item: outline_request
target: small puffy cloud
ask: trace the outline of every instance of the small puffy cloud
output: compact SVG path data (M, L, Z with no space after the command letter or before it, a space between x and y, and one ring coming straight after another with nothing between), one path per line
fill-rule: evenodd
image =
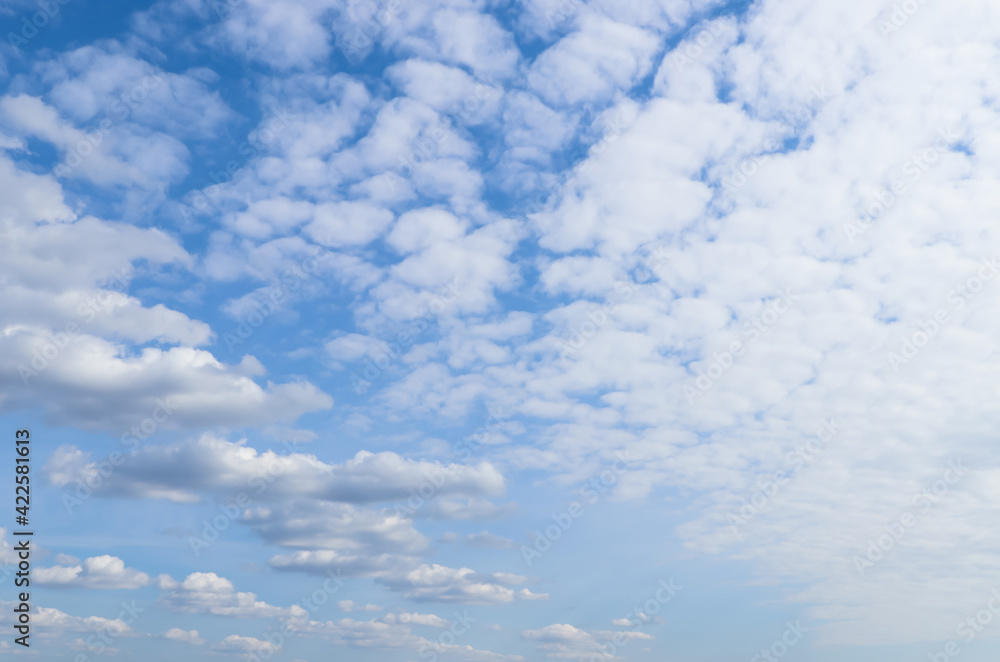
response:
M479 78L489 80L495 77L506 78L512 73L520 58L518 49L512 35L503 28L498 20L492 15L445 6L440 8L428 8L421 12L414 12L408 19L407 34L400 39L400 49L427 59L437 59L467 67Z
M380 581L393 590L401 592L404 597L418 601L451 602L466 604L492 604L512 602L515 597L515 591L505 585L513 583L521 583L524 578L512 575L496 574L480 574L468 568L452 568L435 564L424 564L400 576L382 578Z
M361 611L380 611L383 609L377 605L371 604L361 604L357 603L352 600L342 600L337 603L338 608L342 611L348 612Z
M416 651L433 652L443 657L471 662L523 662L524 658L518 655L506 655L455 643L444 643L439 635L428 639L414 634L413 627L430 627L443 630L452 624L440 617L425 614L399 613L364 621L349 619L322 622L316 621L300 621L295 624L298 632L333 638L346 645L354 648L383 650Z
M108 555L87 558L82 565L68 566L56 566L36 569L33 575L39 584L60 587L77 587L95 589L133 589L149 585L151 580L148 574L126 567L120 558Z
M469 123L479 120L496 109L498 101L503 94L502 88L481 82L461 69L434 62L413 58L393 65L387 69L386 76L398 86L406 95L423 103L440 112L455 112Z
M226 8L225 20L215 29L213 41L226 46L244 58L262 63L268 67L283 70L306 67L327 57L331 47L331 33L328 27L333 19L332 10L340 3L335 0L320 0L316 2L302 2L295 0L280 0L276 2L261 0L249 0Z
M337 248L366 245L378 238L387 229L394 218L394 214L387 209L367 202L357 201L340 201L320 204L316 206L311 216L311 222L304 229L305 233L322 245Z
M80 121L88 121L107 117L116 123L127 121L174 135L206 137L234 115L212 86L219 77L208 69L193 69L182 74L164 71L127 53L116 42L107 42L102 46L88 45L61 54L52 60L39 65L50 88L47 95L60 111Z
M437 242L455 240L465 235L469 224L445 210L433 208L426 208L408 212L402 215L387 238L388 244L402 253L411 253L431 247Z
M38 607L37 613L32 620L33 625L57 632L104 632L116 636L129 636L133 632L129 625L118 619L109 619L97 616L83 617L72 616L54 608ZM8 611L13 609L15 603L4 603L4 610Z
M172 628L163 634L163 638L189 643L195 645L201 645L205 643L205 640L199 636L199 632L195 630L186 631L178 628Z
M440 628L446 628L450 626L450 622L445 619L433 614L426 614L402 612L400 613L391 613L382 617L382 622L389 624L397 623L411 625L419 625Z
M522 631L522 635L525 639L535 642L540 650L549 658L573 660L587 660L599 653L606 644L611 641L652 640L653 636L646 633L634 631L591 631L580 629L568 624L554 624L542 628Z
M338 334L325 343L324 347L331 358L337 363L333 364L339 368L343 367L343 363L354 363L366 357L373 356L378 352L386 350L387 346L385 342L371 336L354 333Z
M255 594L247 592L237 592L231 581L212 573L195 572L189 575L181 582L160 597L158 603L171 611L180 613L207 614L245 618L299 618L307 613L304 609L296 605L286 608L276 607L259 600Z
M267 641L254 638L236 635L229 635L220 642L210 647L215 651L225 653L254 654L260 654L264 653L270 655L277 651L277 647L273 644Z
M517 543L511 540L485 530L478 533L470 534L466 537L467 542L475 546L493 549L510 549L518 547Z
M616 91L629 89L640 78L646 75L652 69L652 57L660 46L656 35L640 28L619 23L603 17L587 16L582 21L581 29L564 37L555 45L544 51L532 65L528 74L528 80L534 92L551 103L560 105L584 102L602 102L610 99Z

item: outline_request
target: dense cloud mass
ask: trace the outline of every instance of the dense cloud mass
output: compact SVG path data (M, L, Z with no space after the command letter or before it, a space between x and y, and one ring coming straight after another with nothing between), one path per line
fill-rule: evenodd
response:
M0 3L6 33L0 59L0 408L8 430L32 428L33 626L41 660L112 654L119 658L325 660L331 652L364 661L679 660L857 657L992 660L1000 464L992 450L1000 375L1000 226L996 225L1000 6L986 2L610 0L388 0L165 0L95 7L18 1ZM20 528L0 528L0 583L14 584ZM3 603L3 624L13 626L14 603Z

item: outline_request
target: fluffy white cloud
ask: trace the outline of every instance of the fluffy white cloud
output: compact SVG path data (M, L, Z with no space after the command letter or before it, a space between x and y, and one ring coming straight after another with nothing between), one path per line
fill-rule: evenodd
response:
M171 400L168 426L235 425L282 420L289 422L305 412L330 407L330 398L308 383L258 385L237 366L225 366L210 353L190 346L206 343L211 336L208 326L160 304L149 307L122 292L137 277L156 274L154 269L189 268L193 260L174 238L159 230L75 216L62 202L61 188L51 177L32 174L16 167L9 159L0 155L0 171L6 172L0 218L6 229L4 241L0 242L0 276L6 284L0 316L0 344L6 384L18 386L0 404L5 409L40 401L52 419L89 428L111 429L121 434L152 416L164 401ZM134 351L120 345L121 339L141 344L155 342L181 345L167 348L145 346ZM91 397L95 388L106 395L98 406ZM147 265L141 270L133 264L142 261Z
M412 520L385 510L379 511L354 507L348 504L334 503L307 504L300 502L292 502L279 507L250 508L240 520L250 526L268 542L288 547L335 550L348 554L361 555L364 564L378 567L380 558L387 561L393 558L390 554L412 555L426 550L427 541L413 526Z
M603 471L625 447L633 459L612 488L614 499L685 499L687 522L676 530L689 551L752 562L764 580L797 587L790 599L807 607L819 642L839 645L910 643L944 635L995 570L996 461L988 443L996 427L996 222L996 7L987 3L924 3L899 26L892 7L862 2L759 2L737 15L713 1L661 0L517 3L497 19L494 3L473 0L409 3L403 12L342 0L250 1L213 18L204 3L160 3L134 24L164 49L182 16L212 23L182 43L186 54L219 47L254 63L248 84L263 120L228 168L233 181L192 193L212 200L194 216L210 225L203 241L144 227L84 215L89 192L109 186L108 208L149 209L186 173L190 153L208 153L204 140L234 119L205 68L167 75L66 178L67 196L30 150L40 140L65 158L146 74L145 63L119 44L78 48L29 66L0 100L0 348L4 412L41 405L56 423L124 432L170 407L165 427L268 426L331 407L331 399L307 381L266 384L257 358L228 365L207 351L213 328L136 290L110 292L113 270L134 265L137 281L208 279L171 300L195 301L207 287L222 288L223 312L237 318L317 244L327 248L325 263L295 297L319 302L307 348L292 349L296 360L325 352L336 368L382 358L386 341L417 328L412 346L393 358L368 399L347 400L341 420L372 443L412 444L446 458L457 424L503 397L517 422L485 435L478 466L421 461L387 452L338 455L336 463L299 453L283 456L211 437L139 451L104 484L102 493L196 501L206 495L229 497L262 479L262 499L240 520L266 542L286 548L269 561L274 570L364 576L411 600L492 604L545 597L521 586L523 578L430 563L428 539L416 528L431 519L486 519L512 511L495 503L510 476L537 470L558 487ZM183 582L160 578L170 608L199 614L292 616L212 575L197 572ZM308 629L349 645L413 651L426 644L409 627L434 627L438 617L392 612L370 621L303 622ZM869 560L871 545L959 460L969 468L877 564ZM548 656L580 659L616 633L556 625L524 632ZM94 455L64 445L50 457L49 474L61 486L95 474ZM64 349L52 338L86 302L104 297L106 310ZM49 583L83 582L91 568L68 559L40 574ZM745 518L734 514L791 467L793 476ZM801 454L829 418L839 430L818 456ZM500 549L512 542L485 532L453 538ZM399 59L379 82L372 72L388 62L360 62L373 52ZM486 84L497 94L467 113L460 108ZM127 575L122 562L108 556L92 574ZM218 650L244 650L260 642L233 634ZM434 495L410 509L411 491L429 483ZM394 436L386 430L400 422L432 434ZM496 210L531 211L526 223L512 223ZM534 206L524 196L550 189L550 203ZM442 653L496 658L457 645ZM39 354L47 367L17 375Z
M330 49L330 34L324 25L329 23L332 9L342 3L337 0L284 0L280 2L266 2L262 0L250 0L245 3L226 8L224 18L215 38L247 58L281 69L306 66L328 56Z
M402 89L406 95L427 105L439 112L449 113L468 124L475 124L483 121L494 114L498 107L498 103L504 92L503 88L487 78L488 82L479 81L461 69L434 62L413 58L393 65L387 69L386 76Z
M526 639L536 642L539 650L545 652L547 658L578 660L586 660L596 655L607 656L608 643L612 641L628 643L633 640L648 640L653 639L652 635L636 631L591 631L580 629L568 624L554 624L539 629L522 631L522 636Z
M75 587L99 589L130 589L139 588L150 584L151 580L148 574L126 567L121 559L108 555L88 558L81 565L69 566L55 566L48 568L39 568L34 571L34 576L41 585Z
M56 176L85 179L102 187L126 187L125 203L131 213L138 213L142 208L135 206L150 197L162 197L167 186L187 174L188 151L184 144L171 136L123 123L117 126L110 118L103 118L95 131L89 132L75 126L37 96L21 95L0 97L0 118L19 132L49 142L58 150L62 160L54 170Z
M197 630L186 631L179 628L171 628L163 634L163 638L189 643L195 645L201 645L205 643L204 639L200 637Z
M31 622L36 626L59 632L105 632L110 635L117 636L129 636L134 632L122 619L110 619L97 616L83 617L72 616L54 608L38 607L37 613ZM15 603L5 603L5 610L9 611L13 609Z
M471 545L494 549L511 549L519 546L515 542L511 540L485 530L477 533L468 535L466 539Z
M229 635L220 642L212 646L213 650L224 653L266 654L272 655L277 651L277 647L270 642L252 637L246 637L238 635Z
M452 568L435 564L424 564L400 576L385 577L382 581L392 589L402 592L405 597L419 601L454 602L465 604L484 604L505 603L513 601L515 597L515 591L506 585L524 582L523 577L498 573L482 575L468 568Z
M519 655L505 655L455 643L446 643L439 637L429 639L413 633L412 626L441 628L448 627L451 623L437 616L421 614L390 614L383 618L366 621L343 619L336 621L310 621L296 624L300 632L331 637L338 643L357 648L369 648L387 650L393 649L423 652L425 656L438 655L446 658L471 662L523 662L524 658ZM459 627L467 627L458 620Z
M584 102L606 102L617 92L627 90L652 69L652 57L659 47L659 42L655 34L634 26L624 25L603 17L587 16L581 20L581 29L564 37L555 45L544 51L531 66L528 76L529 85L534 92L548 101L562 105Z
M183 613L210 614L243 618L302 618L307 612L302 607L295 605L285 608L274 606L258 599L254 593L236 591L231 581L212 573L195 572L189 575L182 581L159 598L159 604L172 611Z
M175 136L208 136L232 116L232 112L212 86L219 81L219 76L207 68L197 68L181 74L164 71L130 54L117 42L108 42L102 47L89 45L65 53L50 61L44 61L36 65L42 79L49 88L47 96L60 111L79 121L85 122L106 117L116 122L129 121Z
M206 434L196 439L163 446L145 445L97 489L114 493L148 497L168 490L181 496L180 500L191 501L206 492L220 492L233 496L241 491L266 502L293 498L353 504L410 500L413 491L428 494L422 500L448 495L501 496L506 488L504 478L496 468L484 462L472 466L406 459L392 452L372 453L364 450L342 464L328 464L309 454L297 453L280 454L273 451L260 452L242 442L232 442ZM50 476L57 484L64 485L76 478L84 478L98 469L72 445L58 448L50 461Z
M381 611L382 608L373 604L358 604L351 600L343 600L336 603L339 609L346 612L361 611Z

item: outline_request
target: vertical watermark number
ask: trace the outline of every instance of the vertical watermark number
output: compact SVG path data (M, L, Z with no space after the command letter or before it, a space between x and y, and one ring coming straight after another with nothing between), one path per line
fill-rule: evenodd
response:
M17 526L13 534L17 542L14 549L19 559L15 582L15 587L30 588L30 537L34 534L30 530L29 512L30 504L30 431L25 429L15 431L15 522ZM13 610L16 615L14 629L20 636L15 638L15 644L30 648L30 595L26 590L19 593Z

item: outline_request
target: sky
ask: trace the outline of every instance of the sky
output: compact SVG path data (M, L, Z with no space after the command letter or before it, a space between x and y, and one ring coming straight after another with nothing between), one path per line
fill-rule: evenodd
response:
M45 661L99 660L449 662L991 661L1000 654L1000 465L995 449L1000 418L1000 116L1000 4L983 0L754 0L141 0L0 0L0 424L5 472L0 530L0 653ZM15 430L31 430L31 647L16 639Z

